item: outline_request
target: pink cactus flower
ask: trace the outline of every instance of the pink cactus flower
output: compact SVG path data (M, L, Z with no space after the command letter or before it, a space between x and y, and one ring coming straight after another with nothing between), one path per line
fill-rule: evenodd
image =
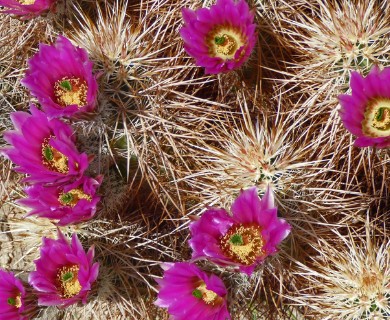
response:
M340 115L344 125L348 131L357 136L354 145L360 147L374 146L378 148L386 148L390 146L390 67L384 68L381 72L378 67L374 67L365 78L357 72L351 72L350 86L352 90L352 95L343 94L338 96L341 106Z
M41 254L39 259L34 261L36 266L36 271L31 272L29 276L29 284L36 290L38 297L38 305L47 306L57 305L55 306L65 307L80 301L85 304L93 283L97 280L99 265L97 262L93 263L94 253L93 247L90 248L86 254L76 234L73 234L72 239L70 244L61 232L58 232L58 240L43 238L43 244L41 248Z
M200 219L191 223L190 226L191 238L189 243L193 251L192 259L208 259L221 266L231 266L239 268L240 271L251 275L257 265L262 263L268 256L278 252L277 245L288 236L291 228L289 224L284 220L277 217L277 209L274 204L274 199L272 189L268 187L261 201L257 194L257 188L253 187L242 192L234 202L231 208L232 216L226 210L217 208L211 208L204 212Z
M32 104L30 110L31 114L26 112L15 112L10 115L16 130L4 132L4 139L13 146L1 149L2 153L17 165L15 171L30 175L23 181L37 183L56 184L69 182L81 177L89 164L88 156L84 153L80 154L75 145L75 136L71 127L58 119L49 120L44 112L40 111Z
M84 176L82 178L68 185L56 186L45 186L40 184L36 184L32 186L28 186L25 190L29 197L16 201L20 204L32 208L28 215L35 215L55 220L58 220L57 225L62 226L72 224L76 224L90 219L95 215L97 203L100 201L100 197L96 195L96 190L100 185L102 181L102 175L95 179Z
M253 22L254 16L245 0L217 0L216 4L209 8L201 8L194 11L186 8L182 9L182 13L184 21L184 25L180 31L181 36L184 41L184 48L188 54L196 60L196 64L205 68L205 72L209 74L216 74L226 72L240 67L249 57L253 49L256 42L256 26Z
M49 117L70 117L95 110L98 87L96 79L92 72L93 63L88 59L88 55L85 49L73 46L69 40L63 36L59 36L56 42L52 45L40 44L38 52L28 61L29 67L22 82L38 100L42 107Z
M26 294L25 289L21 281L15 277L15 276L12 272L8 272L0 269L0 319L5 320L27 320L26 311L25 298Z
M226 299L227 291L221 279L213 274L209 275L193 264L185 262L179 263L164 263L162 267L165 271L163 278L158 280L159 288L158 298L155 303L158 307L168 308L168 311L174 320L227 320L231 319L230 315L227 308L227 303Z
M56 0L0 0L0 6L5 7L5 10L2 10L1 13L7 13L14 14L18 16L23 20L31 19L40 15L53 8Z

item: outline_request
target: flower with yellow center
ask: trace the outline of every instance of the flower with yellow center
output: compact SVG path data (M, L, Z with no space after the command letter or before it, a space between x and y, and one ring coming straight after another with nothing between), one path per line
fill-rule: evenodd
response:
M213 274L208 274L192 263L184 262L176 263L164 263L161 268L165 269L163 279L157 279L159 286L158 298L155 304L161 307L167 308L173 319L197 319L230 320L231 318L227 308L227 290L222 280L217 276Z
M375 66L371 70L365 78L357 72L351 72L350 85L352 92L350 95L344 94L339 95L338 98L341 106L340 111L340 116L345 127L349 131L357 137L355 141L354 145L360 147L365 147L372 146L378 148L386 148L390 147L390 66L382 70Z
M58 229L58 239L46 238L44 236L42 245L40 249L40 258L34 261L36 270L29 273L29 282L38 297L38 305L50 306L55 305L65 307L80 302L86 305L88 296L93 284L97 278L99 270L99 264L93 262L94 256L94 249L92 246L86 253L76 234L74 233L70 242Z
M31 208L28 215L33 215L50 219L59 226L63 226L73 224L78 224L82 221L90 220L95 215L100 198L96 193L102 180L101 176L96 177L96 179L87 176L83 176L75 181L70 181L65 184L57 185L48 185L36 184L25 189L26 197L18 201L18 204ZM57 201L52 200L57 199Z
M28 88L32 96L36 97L45 113L51 118L68 117L75 117L83 113L93 111L96 106L98 90L98 85L97 80L93 73L93 63L88 58L87 50L73 45L70 40L60 35L54 43L50 44L46 44L40 43L38 52L27 62L29 66L26 72L26 76L20 81L24 86ZM50 0L41 0L44 1L52 1Z
M196 64L205 68L205 72L211 74L216 74L230 71L239 68L247 61L253 50L257 39L255 30L254 15L250 9L248 3L244 0L217 0L216 4L208 8L201 8L197 10L191 10L186 8L182 9L184 24L180 31L181 36L184 41L184 48L188 54L196 60Z
M14 320L27 319L26 315L30 312L32 308L30 303L26 302L26 291L23 284L21 280L16 277L14 273L4 270L0 268L0 319L4 320L7 319Z
M271 255L277 252L279 243L288 236L291 226L284 220L277 217L277 209L274 204L273 193L269 185L261 201L257 194L257 188L253 187L241 192L232 205L230 215L225 209L215 208L210 208L202 214L200 218L190 224L191 240L188 242L193 250L192 259L208 259L220 266L230 266L251 275L257 265L263 263L267 256Z

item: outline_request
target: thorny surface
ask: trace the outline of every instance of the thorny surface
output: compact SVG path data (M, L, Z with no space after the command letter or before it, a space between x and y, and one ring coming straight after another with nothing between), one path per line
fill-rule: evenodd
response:
M86 248L94 244L101 271L87 306L76 305L64 310L45 308L39 314L40 319L167 319L167 314L153 305L157 290L153 276L161 276L160 262L189 260L191 253L187 245L189 215L200 215L206 206L219 206L228 209L241 188L257 185L261 194L266 184L271 183L275 191L280 214L294 227L291 235L281 246L280 253L266 261L251 278L201 261L202 267L221 276L229 289L229 308L234 319L334 319L343 314L346 299L337 290L345 290L342 276L361 262L366 255L373 261L380 256L384 274L389 271L387 224L389 220L389 153L385 150L353 148L353 138L341 125L337 111L337 95L348 89L349 71L357 69L364 73L375 63L388 64L388 17L390 10L386 1L339 1L311 0L248 1L255 13L259 38L254 53L241 70L217 76L206 76L185 53L178 31L182 24L180 8L210 6L210 1L73 1L59 2L56 13L25 22L0 14L0 145L4 147L3 132L11 129L10 112L28 109L28 103L34 101L20 83L30 57L37 51L39 42L51 43L59 33L68 36L74 43L87 50L99 77L99 94L97 111L83 119L70 122L77 133L79 149L95 156L88 173L92 176L103 173L104 181L99 191L102 197L97 216L89 222L62 229L67 233L77 232ZM1 267L13 270L25 279L38 255L42 236L55 237L56 226L45 219L24 218L25 210L14 202L24 196L21 176L12 171L10 161L0 158L0 225ZM372 316L386 316L377 308L369 309L349 319L368 319ZM367 305L367 301L354 299L354 311ZM349 257L341 266L335 256Z

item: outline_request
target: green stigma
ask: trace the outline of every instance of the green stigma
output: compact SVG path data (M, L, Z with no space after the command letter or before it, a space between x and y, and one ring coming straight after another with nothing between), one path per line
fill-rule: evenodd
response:
M12 306L16 306L16 299L14 298L8 298L7 301L8 304Z
M199 299L201 299L203 297L202 293L199 289L195 289L192 293L193 296Z
M73 200L73 195L70 193L66 193L62 195L61 196L61 202L65 203L66 204L71 203Z
M379 108L375 117L376 119L376 121L382 121L384 120L384 116L385 110L388 108L384 107L380 107L382 108Z
M65 282L66 282L73 279L74 275L73 276L73 272L67 272L62 276L62 280Z
M44 148L44 157L47 159L45 160L52 161L54 157L53 155L53 151L52 153L51 147L48 146Z
M231 236L230 241L233 245L242 245L244 244L242 236L239 234L233 234L235 235Z
M70 82L71 81L65 80L60 82L60 86L64 89L68 91L71 91L72 90L72 86Z
M217 35L214 40L216 42L214 43L218 45L222 45L224 44L226 40L224 36L218 37Z

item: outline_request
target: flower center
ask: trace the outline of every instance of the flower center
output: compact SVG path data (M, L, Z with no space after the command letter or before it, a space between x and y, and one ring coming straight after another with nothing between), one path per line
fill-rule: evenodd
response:
M73 189L66 193L61 193L58 199L61 204L65 206L68 206L73 207L77 204L80 199L85 199L89 201L93 200L92 199L91 196L84 193L83 190L79 189Z
M220 303L222 299L220 298L218 294L211 290L208 290L205 283L203 281L192 293L193 296L199 299L201 299L207 304L215 305L216 304Z
M222 55L229 56L234 52L237 50L237 43L233 37L226 34L223 34L223 35L215 37L216 52Z
M244 45L245 41L244 41L240 31L236 30L230 26L217 26L207 35L206 40L208 44L209 48L209 52L211 56L218 57L224 60L233 59L238 49Z
M36 0L17 0L18 2L24 5L30 5L34 4Z
M58 270L56 279L58 283L57 288L59 289L60 293L63 298L70 298L76 295L80 292L82 288L78 279L79 266L74 265L72 266L64 266Z
M13 298L13 297L8 298L7 301L8 304L15 307L19 309L22 305L20 292L16 297Z
M258 257L264 255L264 249L263 251L264 242L263 238L261 234L261 227L257 225L244 226L241 224L237 225L233 225L224 236L221 237L220 242L220 247L224 254L229 257L234 261L241 264L246 265L250 265L254 263Z
M362 130L365 135L369 137L385 137L390 136L390 99L386 98L378 98L380 99L375 99L369 102L365 111L364 115L364 119L362 122Z
M50 138L46 138L42 144L42 161L45 166L51 170L66 174L69 172L68 162L68 158L60 152L48 144Z
M87 104L87 91L88 87L85 81L79 78L73 77L64 77L57 81L54 86L54 94L57 101L56 102L63 107L66 107L70 105L76 105L80 108Z

